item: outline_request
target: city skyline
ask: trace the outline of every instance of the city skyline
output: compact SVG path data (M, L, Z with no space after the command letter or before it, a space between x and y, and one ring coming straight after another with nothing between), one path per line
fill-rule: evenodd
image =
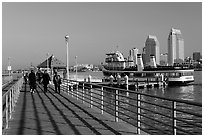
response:
M104 61L106 53L116 50L116 46L127 58L129 50L135 47L139 49L139 53L142 53L146 38L148 35L152 35L156 36L160 44L160 53L167 53L168 39L168 35L169 31L172 27L181 30L184 37L185 45L185 56L192 56L193 52L202 51L202 2L189 3L183 2L179 3L175 2L169 3L150 3L152 2L142 3L135 2L131 3L122 3L118 2L108 3L72 3L68 2L64 3L21 3L3 2L2 7L2 70L6 69L9 56L13 69L29 67L31 63L35 66L40 64L47 57L46 53L52 54L61 60L66 64L66 50L65 35L69 35L69 62L72 66L75 62L75 57L76 55L79 63L98 64Z

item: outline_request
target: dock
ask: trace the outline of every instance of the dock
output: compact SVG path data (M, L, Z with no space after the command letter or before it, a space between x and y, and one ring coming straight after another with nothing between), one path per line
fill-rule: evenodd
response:
M49 91L46 93L44 93L42 85L38 85L36 93L30 93L29 89L29 85L24 84L22 89L20 92L19 98L15 108L15 112L12 114L12 118L9 122L9 128L7 129L3 128L3 134L6 135L131 135L136 134L135 128L128 125L124 123L119 122L115 122L113 117L107 114L102 114L95 109L93 109L62 92L62 94L54 93L53 87L49 87Z
M167 85L166 83L162 82L148 82L150 83L144 82L129 82L128 85L124 83L119 84L116 82L111 83L109 82L102 82L100 83L96 83L99 85L107 86L116 87L128 90L135 90L147 88L153 88L166 87Z

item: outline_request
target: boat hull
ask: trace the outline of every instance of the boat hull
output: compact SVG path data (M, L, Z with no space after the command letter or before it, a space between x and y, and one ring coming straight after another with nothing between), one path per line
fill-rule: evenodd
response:
M168 86L184 86L188 85L193 84L194 80L190 80L186 81L170 81L168 82Z
M194 71L192 70L178 70L160 71L144 71L140 72L134 71L126 71L108 70L104 69L103 72L105 78L108 79L112 75L116 80L116 76L119 74L122 78L123 79L125 75L128 75L130 80L138 79L136 80L140 81L144 80L148 78L149 79L155 79L160 77L161 79L161 74L165 75L167 74L171 75L173 72L173 74L178 73L180 74L185 73L190 73ZM165 76L164 81L170 86L180 86L192 84L194 81L194 77L191 73L190 75L183 75L169 76ZM154 74L157 74L158 72L160 76L159 77ZM139 78L138 75L138 74L142 74ZM146 73L145 76L143 74ZM152 77L147 77L150 76Z

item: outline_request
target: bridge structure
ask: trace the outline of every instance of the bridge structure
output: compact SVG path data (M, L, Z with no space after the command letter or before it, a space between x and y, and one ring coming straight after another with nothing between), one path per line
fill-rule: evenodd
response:
M146 134L153 134L162 135L177 134L198 135L202 134L202 104L194 102L182 100L178 100L145 94L137 91L123 89L86 82L63 79L61 86L61 93L55 93L52 85L49 85L48 92L43 92L43 86L39 84L37 85L37 89L35 93L31 93L29 90L29 86L23 82L23 78L20 78L9 90L2 95L2 134L11 135L92 135L123 135Z

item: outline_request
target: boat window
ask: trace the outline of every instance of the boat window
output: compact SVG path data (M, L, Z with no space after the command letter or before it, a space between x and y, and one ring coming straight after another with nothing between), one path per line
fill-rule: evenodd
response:
M180 77L181 73L175 73L176 78L177 77Z
M175 73L170 73L170 77L174 77L175 75Z
M182 73L179 73L179 77L183 76L182 75Z
M130 75L132 78L134 74L132 73L130 73Z
M166 77L170 76L169 73L164 73L164 76L168 76Z
M149 77L154 77L155 75L154 74L156 73L146 73L146 76Z
M137 77L141 77L142 75L142 73L134 73L134 76Z

